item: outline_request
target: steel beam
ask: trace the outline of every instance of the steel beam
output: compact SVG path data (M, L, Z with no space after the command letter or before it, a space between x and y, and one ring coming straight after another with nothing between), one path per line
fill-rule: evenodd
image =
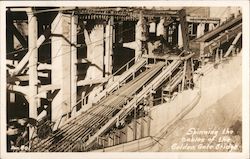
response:
M77 44L77 30L78 16L77 16L73 14L71 17L70 23L71 23L70 37L71 45L70 55L71 61L70 65L71 69L70 72L71 76L70 83L71 86L70 91L70 104L71 109L76 105L77 99L77 48L75 47Z
M32 8L21 7L19 8L10 8L10 11L15 12L25 12L33 14L32 12Z
M220 22L220 18L216 18L204 17L199 17L191 16L187 16L186 18L187 22L194 23L206 23L219 24Z
M29 62L28 66L29 68L29 112L29 117L32 118L36 119L38 114L37 107L38 109L38 100L34 97L37 95L38 87L37 89L38 81L38 73L37 71L38 55L37 39L38 33L38 25L37 18L33 13L29 13L28 16L28 40L29 44L28 44L30 55L27 59ZM30 128L29 135L30 138L32 138L34 132L34 128Z
M113 56L112 58L113 52L113 40L114 30L113 32L114 17L111 17L108 22L108 25L107 23L105 30L106 28L105 33L105 51L104 49L105 53L104 59L105 71L105 76L113 74L112 73L112 64L113 66L112 60Z
M239 32L232 43L227 51L224 56L225 57L230 56L228 55L232 52L233 48L235 48L236 43L237 43L240 38L242 34L242 32Z
M33 52L33 48L31 51L29 47L29 51L26 54L18 64L16 68L15 69L10 71L12 77L13 76L21 73L25 67L26 67L30 57ZM43 35L40 36L35 42L36 42L36 46L35 49L38 49L41 45L46 39L50 34L50 29L46 29L46 30ZM29 16L30 18L30 13Z
M15 36L23 47L24 48L28 47L27 46L27 41L26 40L16 27L13 23L9 23L11 24L7 27L7 29L11 29Z
M77 86L94 85L93 84L103 83L107 81L107 78L101 78L97 79L93 79L83 80L77 81Z
M236 23L240 22L241 20L242 22L242 15L239 16L234 19L231 19L233 20L227 22L214 30L195 40L196 41L200 42L204 42L208 39L225 30L229 27L235 24Z
M29 92L30 94L29 90L29 86L21 86L13 85L9 85L8 88L9 91L20 92L21 93L29 98Z

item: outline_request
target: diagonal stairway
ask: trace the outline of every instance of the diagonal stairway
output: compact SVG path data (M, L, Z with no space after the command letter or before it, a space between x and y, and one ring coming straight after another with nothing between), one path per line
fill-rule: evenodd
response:
M82 141L88 150L97 138L100 135L110 128L115 124L117 120L125 118L133 109L135 105L151 92L150 91L154 90L161 85L163 81L167 79L172 73L182 62L181 60L175 60L166 67L164 62L159 62L152 67L146 70L139 75L134 79L117 90L105 98L100 101L97 105L92 107L88 110L82 113L66 124L64 125L56 132L51 136L46 139L32 145L31 151L46 152L68 152L75 151L77 144L77 142Z
M51 144L53 145L58 140L63 140L66 142L64 143L69 142L69 139L75 137L67 134L72 133L74 133L82 128L87 129L86 133L93 131L93 127L95 123L101 121L106 120L107 116L112 115L113 112L117 110L117 106L118 107L123 104L123 102L124 96L130 93L132 93L135 91L129 92L128 93L128 88L124 86L125 87L122 87L112 95L111 95L106 98L96 106L95 106L84 112L68 123L60 128L58 132L54 133L52 137L40 142L40 143L36 144L34 148L34 152L38 147L40 152L41 151L45 151L47 147ZM127 84L128 86L129 84L132 89L136 85L138 81L143 84L145 82L141 82L151 77L162 68L164 64L160 64L162 65L156 65L156 67L147 70L137 77L132 81ZM107 106L108 105L115 101L117 101L111 105L114 105L112 106ZM119 93L119 96L115 95ZM95 116L93 114L99 114ZM80 125L75 123L81 123ZM104 102L106 106L104 107ZM73 141L71 140L70 140L71 143ZM145 76L143 75L148 74Z

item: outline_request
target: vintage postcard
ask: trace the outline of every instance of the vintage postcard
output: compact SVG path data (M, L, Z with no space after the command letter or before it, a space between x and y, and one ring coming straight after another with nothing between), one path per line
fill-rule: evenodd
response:
M108 1L28 1L3 1L1 5L1 137L1 158L57 158L176 158L249 158L249 3L245 1L194 1L120 1L116 2Z

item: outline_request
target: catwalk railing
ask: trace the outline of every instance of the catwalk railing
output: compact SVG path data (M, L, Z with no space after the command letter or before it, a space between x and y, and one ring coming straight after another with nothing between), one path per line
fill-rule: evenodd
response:
M96 88L101 88L105 87L103 90L94 92L91 92L86 95L82 96L75 105L71 108L71 112L75 111L77 105L81 104L81 106L83 106L89 104L91 105L94 104L98 103L101 99L105 98L108 94L120 88L122 84L126 82L126 80L132 76L134 76L135 72L139 70L144 66L147 64L147 60L143 58L136 62L135 63L135 58L133 58L130 60L111 75L102 83L96 86ZM90 95L93 95L94 93L93 99L89 100Z
M85 144L85 150L89 149L94 142L95 142L96 138L106 131L115 124L117 120L121 120L127 116L133 109L136 105L154 90L161 85L163 81L167 79L172 73L182 62L181 60L177 60L170 63L167 67L165 62L160 62L154 65L156 66L150 68L133 80L126 85L120 88L117 93L114 93L105 98L104 100L83 113L73 120L65 125L61 127L59 131L46 140L39 143L33 147L33 151L74 151L76 144L76 140L81 139ZM138 92L137 91L141 88L143 89ZM147 84L145 83L150 82Z

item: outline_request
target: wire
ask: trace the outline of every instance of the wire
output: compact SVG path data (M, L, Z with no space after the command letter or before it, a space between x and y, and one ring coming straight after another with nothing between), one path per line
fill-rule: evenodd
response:
M28 50L28 47L27 47L25 48L24 48L20 50L12 51L7 53L7 56L13 54L17 53L18 52L25 51L23 50ZM57 39L59 40L55 40L43 43L42 45L41 43L41 46L49 44L56 41L60 41L62 39ZM104 38L100 40L92 42L89 44L94 44L106 39L107 37L111 37L109 36L104 36ZM130 29L126 29L122 32L115 35L120 35L129 31L135 28L128 28ZM85 33L84 32L83 30L82 32L76 33L78 34L74 34L71 36L77 36ZM69 38L70 35L69 35L65 38ZM117 22L114 24L118 24L120 22ZM85 44L84 46L86 46ZM52 36L53 38L53 35Z
M45 61L51 60L58 57L63 56L71 52L72 50L71 51L65 52L66 53L59 55L54 56L56 57L46 59L43 61L41 62L47 62ZM71 98L72 97L70 97L66 99L59 104L55 106L53 106L57 108L56 110L62 109L59 107L57 107ZM115 35L121 35L119 34L125 33L133 29L134 29L134 27L130 27L132 28L129 28L123 31L118 34ZM93 42L90 43L93 44L94 44L104 40L106 38L112 36L112 35L106 37L105 38L105 35L103 39ZM80 103L82 99L82 98L73 106L74 107ZM91 60L90 58L90 61L94 59L100 55L96 55L98 56L94 56ZM70 75L71 74L68 74L62 77L63 78L64 78ZM139 45L136 40L137 47L139 47ZM60 115L56 120L60 119L61 117ZM36 63L35 65L28 66L31 67L37 65ZM61 48L57 51L59 52L62 47L59 47ZM77 96L77 93L75 93L74 96ZM76 34L75 36L79 35L80 34ZM79 48L84 47L86 46L82 46ZM61 81L62 79L57 80L59 81L59 80ZM32 96L35 97L36 97L36 95ZM78 50L76 49L74 50L73 51ZM53 41L49 42L50 43ZM31 98L33 97L28 97ZM135 31L137 31L136 29ZM82 33L84 33L83 31ZM100 45L102 45L101 43ZM99 84L98 86L100 86Z
M28 66L28 68L32 67L40 63L48 62L49 61L58 57L63 56L68 54L72 51L78 50L77 49L65 52L65 53L58 55L59 51L63 48L61 46L57 53L57 55L51 58L48 58L42 61L40 61L40 62L33 65ZM92 45L96 43L98 43L104 40L108 37L113 36L112 35L105 37L104 35L104 38L90 43L90 45ZM128 29L127 29L119 34L115 34L118 35L122 35L122 34L127 32L135 28L130 28ZM83 45L79 47L77 48L83 48L87 45ZM59 40L52 41L45 44L51 43L62 39L58 39ZM98 54L97 56L96 56L91 59L88 60L93 60L95 58L99 56ZM138 41L135 41L137 45L137 47L140 47L138 43L136 42ZM101 45L103 44L98 44ZM137 31L136 29L135 31ZM97 44L96 46L98 46Z
M46 12L61 11L69 10L76 9L75 7L71 7L67 8L60 8L50 9L38 11L33 11L32 14L45 13ZM13 53L13 54L21 51L27 50L29 48L23 48L23 49L15 51L13 51L6 54L9 55ZM46 44L50 43L52 42L49 42ZM29 13L28 11L27 15ZM200 9L199 7L198 9ZM117 23L119 23L118 21ZM44 43L43 45L45 45Z
M63 56L71 52L72 51L78 50L76 48L75 50L71 50L67 52L66 52L63 54L58 55L58 52L57 55L52 58L45 59L45 60L41 62L47 62L45 61L51 60L58 57ZM126 32L131 30L135 28L133 26L132 28L126 29L126 30L119 33L120 34L115 34L118 35L123 33L127 33ZM105 37L104 35L104 38L100 40L92 42L89 44L94 44L104 40L106 38L110 36ZM52 41L45 43L41 44L44 45L49 44L58 40L54 40L54 41ZM76 34L72 36L77 36L77 35L85 33L83 32L85 31L81 32L77 34ZM76 105L80 103L82 99L82 98L78 101L77 101ZM62 102L63 103L70 99L70 97L66 99ZM98 56L94 56L90 61L94 59L100 55L96 55ZM137 45L137 48L140 47L137 41L135 41ZM16 51L15 51L11 52L10 52L7 54L16 53ZM80 48L86 47L84 46L86 45L79 47ZM69 76L69 74L67 74L67 75L62 78ZM201 8L199 8L193 11L192 12L196 11L197 10ZM61 48L57 51L59 52L62 47L59 47ZM61 103L56 106L57 107L59 105L61 105ZM34 65L33 66L38 65L36 64ZM77 95L76 92L75 95ZM31 67L32 67L32 66L28 66ZM58 109L60 108L59 106ZM57 39L59 40L61 39ZM102 45L101 43L100 45ZM26 49L28 49L27 47ZM62 80L61 78L60 80ZM60 116L59 118L61 118Z
M49 12L56 12L61 11L74 10L78 8L76 7L67 7L63 8L65 7L61 7L59 8L48 9L42 10L36 11L36 10L31 12L31 14L37 14ZM29 14L30 14L30 12L26 13Z
M56 55L55 57L46 59L41 62L44 62L49 61L58 57L63 56L71 52L72 50L70 51L60 55ZM98 43L99 41L103 41L103 39L93 42L89 43L91 44ZM135 29L133 28L129 29L128 29L120 33L121 34L131 30L131 29ZM44 45L51 43L55 41L58 41L56 40L52 41L46 43L41 44ZM80 34L83 34L84 32L84 31L77 34L73 35L76 36ZM96 56L91 59L89 60L92 60L96 58L97 57L99 56ZM140 47L138 43L136 41L137 47ZM59 49L57 54L58 54L61 48ZM82 48L86 46L84 46L79 47ZM33 66L37 65L38 64L34 64ZM15 53L16 53L16 51L12 52ZM195 10L201 9L199 8ZM29 67L33 67L31 66L33 65L29 66ZM195 11L194 9L193 13ZM105 36L104 39L106 38ZM73 50L74 51L77 49ZM7 53L10 54L12 53ZM59 38L58 40L60 40ZM101 43L100 45L102 45Z
M131 30L131 29L135 29L133 27L130 29L128 29L120 33L121 34ZM52 58L52 59L57 57L62 56L66 54L67 54L67 52L63 54ZM78 101L77 101L76 105L80 103L82 99L82 98ZM137 41L136 40L137 48L140 47ZM70 97L69 98L63 101L62 103L68 100ZM92 42L92 44L97 42L99 41L94 41L96 42ZM48 60L52 60L50 58L46 60ZM68 52L69 54L72 50ZM104 41L102 40L104 39L100 40L100 41ZM94 56L93 60L95 58ZM43 62L47 61L45 60ZM53 41L49 42L50 43ZM28 66L31 67L33 66ZM76 34L75 36L77 36ZM82 45L81 47L83 47ZM137 31L137 30L136 29L136 31ZM82 31L82 33L83 33L83 32ZM119 34L118 33L118 35L119 35ZM105 37L104 38L105 40ZM96 55L96 57L97 57L97 56Z
M60 56L63 56L63 55L70 53L72 50L69 51L69 52L67 53L68 52L64 53L64 54L58 55L58 53L57 53L57 55L54 57L53 58L55 58ZM105 37L102 39L98 41L103 41L105 39ZM69 98L68 98L61 103L63 103L68 100ZM139 47L139 44L136 41L137 47ZM62 49L62 45L58 51L59 53L60 49ZM57 109L56 110L61 108L56 106ZM93 59L98 56L95 56ZM60 116L58 119L61 118ZM78 49L73 50L74 51ZM58 104L58 105L61 105L61 104ZM95 44L96 42L94 42ZM82 45L81 47L83 47ZM50 58L49 60L51 60ZM102 45L102 44L99 44ZM28 66L31 67L31 66ZM81 100L83 100L81 99ZM133 29L133 28L132 28ZM77 36L77 35L76 36ZM51 42L50 42L51 43ZM57 55L58 55L58 56ZM67 75L66 75L67 76Z
M25 48L23 48L23 49L10 52L6 53L7 56L21 51L27 50L30 48L27 47ZM58 22L55 26L55 28L52 32L55 30L58 25L60 20L61 20L62 16L60 16L60 18ZM52 42L48 42L46 43L40 44L42 45L40 46L45 45ZM29 20L28 24L30 22Z
M41 11L33 12L34 13L41 13L53 11L60 10L69 10L71 9L63 8L58 8L56 9L50 9ZM23 49L10 52L7 53L7 56L13 54L17 53L18 52L25 51L23 50L28 50L28 47L24 48ZM41 45L41 46L49 44L58 40L54 40L55 41L46 42L42 44ZM73 35L71 36L75 36L79 35L84 34L84 31ZM192 11L188 13L192 13L202 8L200 6L199 8L192 10L194 11ZM92 44L96 42L97 42L99 41L96 41L89 44ZM118 23L120 22L116 22L116 24ZM62 15L60 18L61 20ZM119 35L118 33L117 35ZM57 39L59 40L61 39ZM58 23L57 24L58 26Z
M75 105L72 107L74 107L80 103L82 99L81 97L81 99L77 101ZM62 102L62 103L66 102L70 97L66 99ZM62 56L68 53L66 51L66 53L58 56L56 57ZM96 56L91 59L96 59L94 58L99 57L99 55ZM137 47L138 49L139 45L136 41ZM85 95L85 97L89 95L91 93L87 93L89 94ZM102 85L100 84L98 85L97 86L97 87ZM64 76L67 77L67 76L68 75ZM76 93L75 95L77 95ZM70 51L69 50L69 52L70 52Z

